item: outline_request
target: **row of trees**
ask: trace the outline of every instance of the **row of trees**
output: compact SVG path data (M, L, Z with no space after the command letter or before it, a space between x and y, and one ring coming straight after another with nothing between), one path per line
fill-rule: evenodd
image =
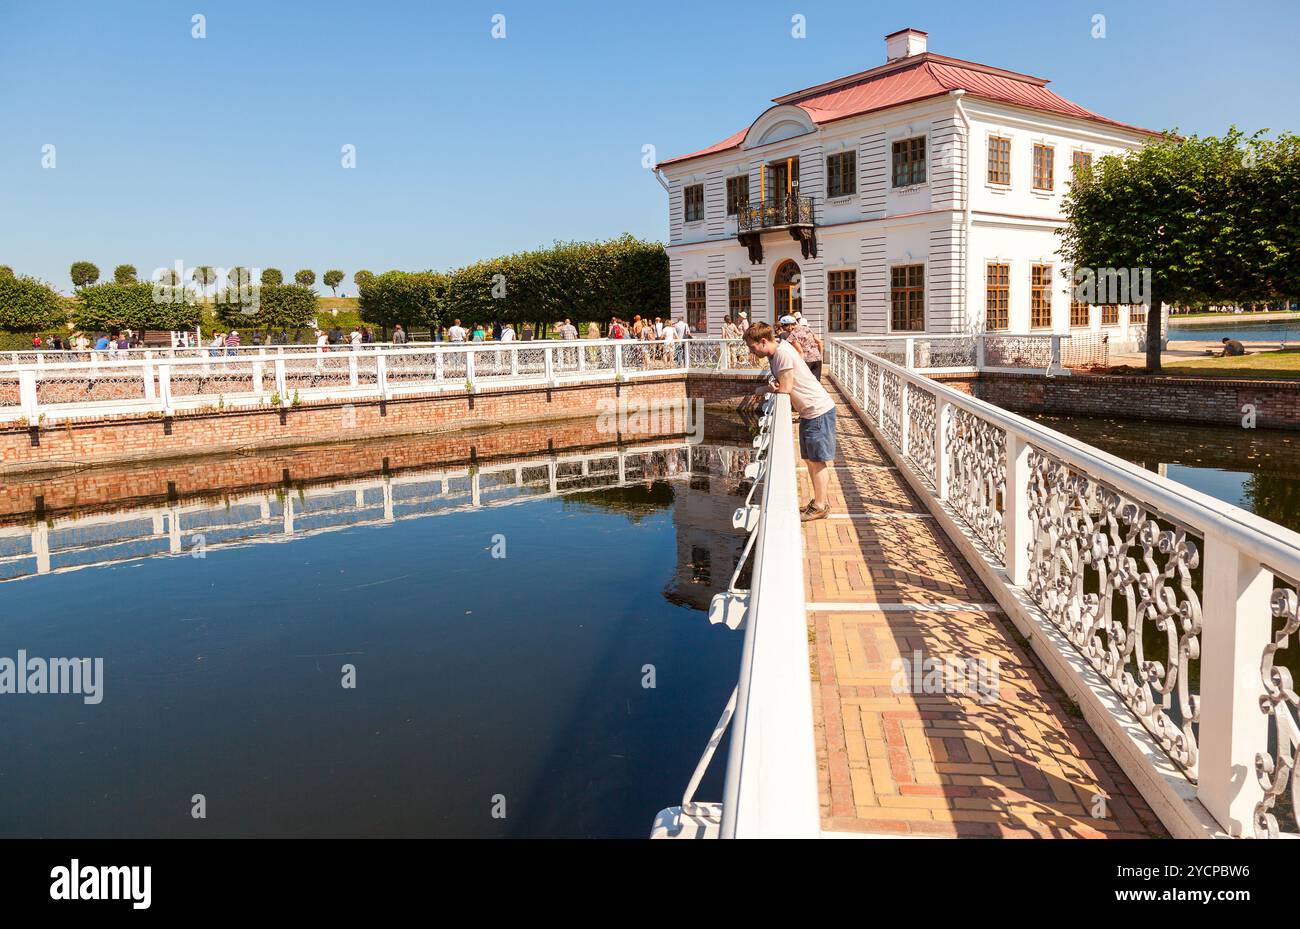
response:
M609 241L557 243L551 247L507 255L446 272L389 272L358 281L360 315L364 321L386 329L396 324L427 326L448 325L457 317L466 322L496 322L531 323L539 333L546 325L569 317L575 321L605 319L613 315L666 315L670 303L668 261L663 245L626 235Z
M75 288L80 289L96 285L100 279L100 269L92 261L77 261L70 266L70 278ZM137 267L130 264L119 264L113 271L113 282L124 285L137 283L139 279ZM212 266L201 266L193 270L191 277L194 283L204 286L215 284L219 278ZM261 272L260 280L263 285L279 285L284 283L284 273L278 268L267 268ZM338 285L342 283L347 275L341 270L333 269L324 272L322 280L336 295ZM308 268L294 272L294 282L300 286L311 287L316 283L316 273ZM353 280L359 287L361 282L374 276L370 271L362 270L353 274Z
M68 300L37 279L0 271L0 331L37 332L63 329L68 323L81 331L160 330L192 329L201 323L204 306L199 293L176 279L175 272L167 272L158 283L126 279L80 286L74 299ZM247 270L235 268L230 275L231 285L213 297L212 304L216 318L229 328L296 328L314 323L320 298L308 285L275 283L252 284ZM215 274L195 275L196 283L215 283Z
M1171 134L1129 155L1102 158L1091 171L1078 173L1062 204L1068 224L1062 231L1062 255L1074 268L1109 269L1151 269L1151 284L1147 347L1147 370L1160 369L1161 304L1235 305L1293 299L1300 295L1300 135L1285 133L1270 141L1260 133L1247 137L1235 128L1223 137L1179 137Z

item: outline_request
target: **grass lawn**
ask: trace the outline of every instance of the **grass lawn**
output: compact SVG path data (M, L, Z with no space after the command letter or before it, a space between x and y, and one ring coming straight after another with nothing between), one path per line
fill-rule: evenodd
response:
M1300 348L1291 348L1283 350L1261 352L1235 357L1207 357L1202 359L1182 360L1162 365L1162 373L1173 376L1249 378L1300 379Z

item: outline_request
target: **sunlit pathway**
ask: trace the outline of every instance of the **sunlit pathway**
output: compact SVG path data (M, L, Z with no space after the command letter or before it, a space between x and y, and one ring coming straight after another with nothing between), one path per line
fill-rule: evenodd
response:
M943 837L1141 837L1165 835L1158 820L1081 717L1020 644L1012 626L849 407L838 396L840 452L831 480L833 516L804 525L804 541L822 827L834 832ZM809 475L800 468L801 503L810 497Z

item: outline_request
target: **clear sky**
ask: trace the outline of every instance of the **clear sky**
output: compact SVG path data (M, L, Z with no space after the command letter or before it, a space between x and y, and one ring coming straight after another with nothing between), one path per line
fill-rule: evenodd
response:
M560 239L605 238L625 231L660 240L667 234L666 195L642 164L642 145L653 144L660 158L695 150L748 125L775 95L884 63L883 35L908 25L928 31L930 50L1050 78L1055 91L1108 117L1152 128L1218 134L1234 123L1246 129L1300 130L1300 2L1233 3L1095 0L909 3L892 13L864 0L587 2L390 0L305 2L213 0L0 0L0 262L69 290L68 265L92 259L107 277L118 262L134 263L144 275L171 264L326 269L357 270L443 268ZM790 36L794 14L806 17L806 39ZM206 38L191 37L195 13L206 16ZM505 39L492 38L492 16L505 15ZM344 145L355 145L356 168L341 167ZM1106 16L1105 39L1091 36L1096 13ZM41 167L45 145L54 145L55 168Z

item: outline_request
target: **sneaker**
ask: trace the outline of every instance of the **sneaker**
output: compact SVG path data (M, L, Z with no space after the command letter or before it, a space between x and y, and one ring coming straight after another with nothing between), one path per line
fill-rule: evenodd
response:
M813 521L827 518L830 513L830 505L818 508L814 503L810 503L808 507L801 513L801 522Z
M807 505L800 509L800 513L801 515L809 512L815 509L815 501L810 499Z

